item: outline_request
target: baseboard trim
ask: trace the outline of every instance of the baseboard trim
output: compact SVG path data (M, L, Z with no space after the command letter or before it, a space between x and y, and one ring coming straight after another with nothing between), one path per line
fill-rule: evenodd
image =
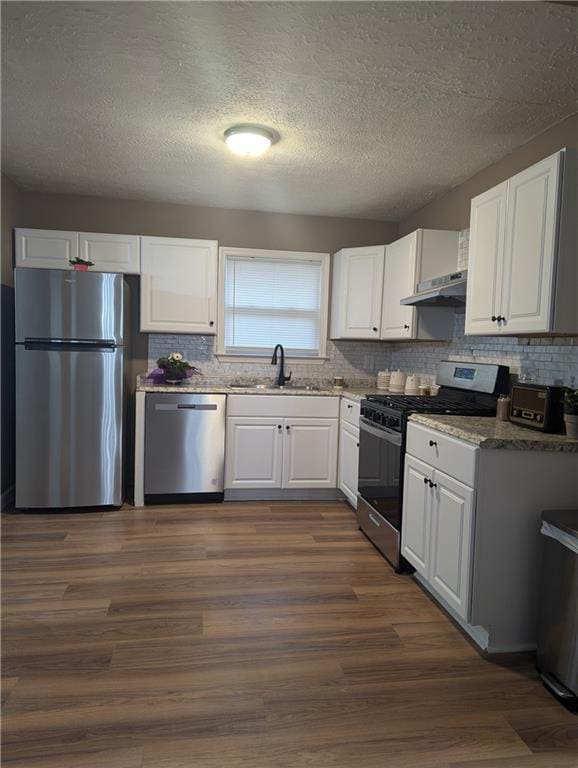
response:
M1 493L0 507L1 511L12 509L14 507L15 499L15 486L14 484Z
M322 501L345 500L344 494L338 488L322 489L262 489L231 489L225 490L224 501L231 501Z

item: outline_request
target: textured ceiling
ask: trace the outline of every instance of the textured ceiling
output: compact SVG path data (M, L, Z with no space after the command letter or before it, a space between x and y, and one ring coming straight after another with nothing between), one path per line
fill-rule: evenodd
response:
M555 3L407 2L195 3L147 2L55 3L3 2L3 170L25 188L236 208L398 220L576 110L576 9ZM282 137L265 157L249 161L230 155L221 136L232 123L248 121L269 125Z

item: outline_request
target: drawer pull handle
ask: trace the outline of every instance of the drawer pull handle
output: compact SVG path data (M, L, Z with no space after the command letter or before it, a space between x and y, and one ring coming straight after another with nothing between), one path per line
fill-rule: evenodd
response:
M434 440L429 440L429 445L430 447L434 447L437 446L437 442L433 441Z
M369 513L368 516L371 522L378 527L380 527L381 523L372 513Z

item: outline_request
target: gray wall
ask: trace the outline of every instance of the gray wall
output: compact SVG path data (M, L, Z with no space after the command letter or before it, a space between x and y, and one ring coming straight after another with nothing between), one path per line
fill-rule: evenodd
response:
M418 228L449 229L461 230L469 227L470 203L472 198L562 148L578 148L578 113L568 118L530 141L496 163L482 170L466 181L419 210L404 218L400 224L400 234L406 234Z
M1 226L0 237L1 259L1 348L0 352L1 404L0 425L1 429L0 454L0 490L2 494L2 507L9 501L10 491L14 483L14 339L14 297L12 263L13 241L13 228L19 224L24 213L23 197L17 186L4 176L1 178Z

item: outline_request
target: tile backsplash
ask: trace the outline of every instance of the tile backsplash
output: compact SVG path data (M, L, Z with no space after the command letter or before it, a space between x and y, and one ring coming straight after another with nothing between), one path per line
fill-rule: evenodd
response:
M427 380L433 380L439 361L444 360L497 363L509 366L511 374L527 376L542 384L559 384L578 387L578 337L493 337L464 335L464 311L456 311L454 335L450 342L405 342L329 341L327 349L328 359L317 363L289 363L285 368L292 371L294 379L302 383L309 381L328 381L334 376L341 375L351 384L356 383L362 386L373 381L378 370L399 368L404 371L421 375ZM226 380L238 378L273 379L275 372L268 359L258 363L227 362L214 356L214 336L149 334L149 370L155 367L157 358L171 351L179 351L208 378Z
M343 376L350 385L354 382L362 386L373 382L377 371L387 367L389 363L390 346L379 342L348 341L327 341L327 360L316 362L296 363L290 360L286 364L286 373L292 370L294 379L301 383L309 381L321 382L330 380L335 376ZM214 355L215 336L149 334L148 348L149 370L156 367L156 360L171 351L180 351L189 362L199 368L207 378L225 380L244 378L274 379L276 370L270 363L269 356L261 362L229 362Z
M419 374L433 375L439 362L446 359L460 361L497 363L509 366L511 375L526 376L539 383L549 385L562 385L578 387L578 336L568 337L516 337L464 336L465 312L456 310L454 336L450 342L398 343L390 346L389 367Z

